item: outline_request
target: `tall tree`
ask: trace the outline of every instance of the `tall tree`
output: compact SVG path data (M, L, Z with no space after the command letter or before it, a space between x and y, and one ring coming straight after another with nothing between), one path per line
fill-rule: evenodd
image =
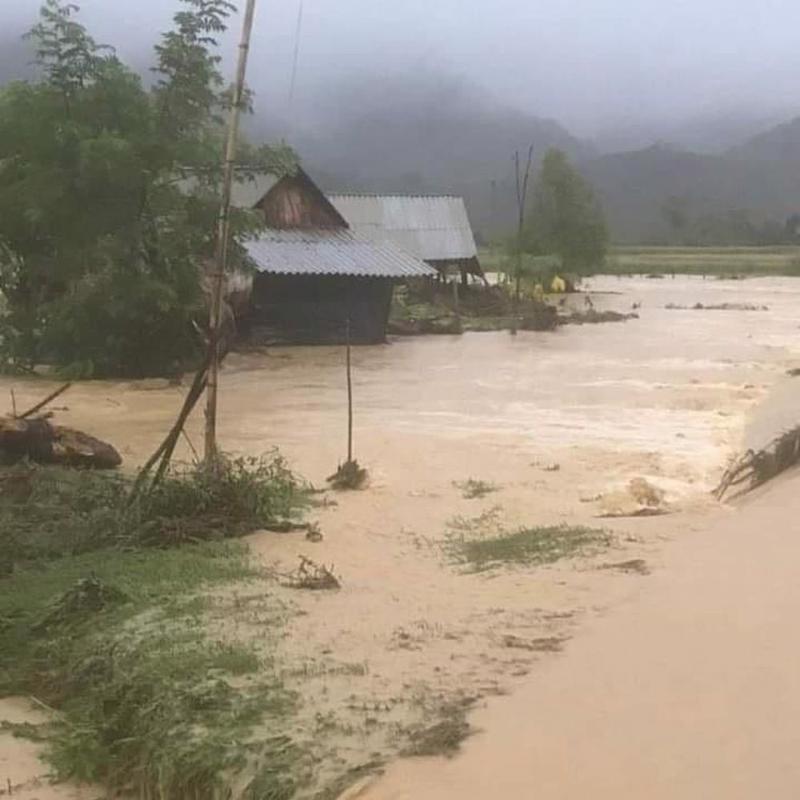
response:
M534 191L531 216L527 225L527 248L535 252L559 255L564 269L578 273L584 273L601 264L607 251L608 233L603 211L590 185L572 166L564 152L552 148L545 155Z
M7 362L49 362L77 375L143 375L171 372L199 346L191 322L203 318L202 268L213 255L224 132L218 117L229 101L218 67L216 41L233 6L223 0L184 0L173 27L156 46L156 83L151 90L106 47L98 45L76 20L77 7L55 0L47 0L30 37L37 49L41 80L14 83L0 90L0 289L7 308L0 320L0 353ZM245 148L244 157L252 168L292 171L294 159L288 149ZM246 236L260 225L256 214L237 210L231 222L235 237Z

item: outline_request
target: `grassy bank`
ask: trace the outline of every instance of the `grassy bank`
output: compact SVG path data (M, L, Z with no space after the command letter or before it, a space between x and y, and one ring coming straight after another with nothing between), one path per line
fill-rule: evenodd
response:
M126 482L118 477L40 468L3 473L0 485L0 558L6 570L0 582L0 693L29 695L53 710L53 723L46 731L34 731L48 743L48 756L58 777L101 782L113 790L132 790L142 798L213 798L225 795L239 774L249 776L242 797L290 798L303 762L294 743L283 735L296 703L274 664L262 654L279 634L289 611L269 591L243 544L225 538L294 511L297 484L279 460L272 459L260 465L232 465L217 484L193 471L173 476L145 503L128 506ZM238 626L258 626L259 649L225 622L236 617ZM256 725L260 730L257 744L250 738Z

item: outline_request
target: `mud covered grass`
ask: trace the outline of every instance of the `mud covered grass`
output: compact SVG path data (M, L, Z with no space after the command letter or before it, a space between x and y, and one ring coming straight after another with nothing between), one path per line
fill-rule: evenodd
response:
M432 713L436 721L431 724L418 726L409 732L409 744L403 752L404 756L439 756L452 757L458 752L463 741L474 732L467 720L467 713L474 704L475 698L455 698L442 704Z
M469 571L482 571L503 565L515 565L536 566L549 564L565 558L595 554L613 544L613 535L605 530L586 527L565 525L522 527L508 530L499 520L499 509L494 508L475 518L458 517L450 522L445 540L445 550L452 561L462 565Z
M239 594L252 582L265 581L244 544L230 539L276 520L299 515L305 505L304 488L277 455L265 459L231 461L216 479L190 468L172 473L156 492L131 504L127 479L94 473L24 466L3 475L0 500L0 695L26 694L53 711L53 723L46 732L47 754L59 778L98 782L113 790L132 791L141 798L210 798L226 795L238 779L241 797L290 798L295 792L300 749L284 735L298 702L269 656L270 642L280 637L290 611L267 591L244 603ZM258 639L237 635L236 626L257 627ZM257 745L250 737L258 725ZM246 774L255 783L240 784Z
M479 499L493 493L499 491L500 487L496 484L483 480L470 478L465 481L459 482L454 482L454 486L461 491L463 499Z
M168 550L123 551L106 549L29 566L4 579L0 596L0 693L31 695L56 712L48 737L48 755L58 777L100 782L113 789L131 789L141 797L214 797L224 789L232 775L248 766L249 736L254 726L268 720L280 731L296 701L268 662L250 646L212 632L206 621L211 593L256 577L244 546L236 542L206 543ZM258 796L291 797L295 757L286 743L266 742L259 755L270 762L271 788ZM276 635L280 628L277 617L263 635ZM87 586L105 587L106 591L87 591Z

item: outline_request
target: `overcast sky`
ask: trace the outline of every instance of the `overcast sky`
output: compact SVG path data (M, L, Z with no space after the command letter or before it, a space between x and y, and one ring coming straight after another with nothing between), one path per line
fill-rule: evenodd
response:
M558 119L578 135L590 135L622 125L673 124L691 116L714 114L800 114L800 2L796 0L762 0L745 4L733 0L355 0L305 0L297 88L298 102L308 101L319 89L345 78L368 82L385 74L436 75L440 70L479 85L500 99L538 115ZM178 0L82 0L82 17L99 40L115 44L123 57L141 63L157 32L167 27ZM274 104L286 103L299 0L259 0L249 82ZM5 31L29 26L35 16L39 0L0 0L0 23Z

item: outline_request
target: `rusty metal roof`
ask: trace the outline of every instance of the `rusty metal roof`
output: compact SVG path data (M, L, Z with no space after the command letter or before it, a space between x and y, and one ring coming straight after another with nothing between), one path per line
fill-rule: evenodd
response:
M373 241L389 240L416 257L425 261L469 259L478 254L463 198L455 196L329 194L329 199L355 232Z
M390 242L374 242L360 237L351 231L343 229L313 229L309 230L291 229L284 230L268 229L261 232L258 238L244 243L249 257L257 271L264 273L295 275L341 275L345 276L402 278L432 276L437 274L435 270Z

